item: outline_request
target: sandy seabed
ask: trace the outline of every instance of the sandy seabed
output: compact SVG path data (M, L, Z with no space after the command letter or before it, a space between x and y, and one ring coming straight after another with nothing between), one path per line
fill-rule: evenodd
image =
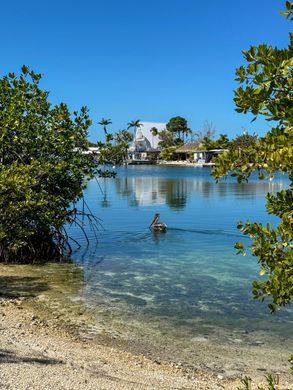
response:
M34 310L28 303L26 299L6 299L0 299L0 389L14 390L63 389L73 390L78 389L201 389L236 389L240 384L240 378L228 378L218 375L185 368L178 364L162 362L149 359L142 355L137 355L105 345L101 345L80 339L71 332L56 325L48 325ZM286 378L280 378L278 389L293 389L293 385Z
M143 346L145 339L133 340L133 344L125 343L115 334L120 332L114 321L109 329L110 323L104 324L105 328L97 337L92 338L89 330L97 325L96 321L102 322L102 318L91 318L91 314L78 304L74 305L66 298L70 292L74 293L73 280L68 275L73 266L65 264L61 271L57 265L49 269L53 272L43 272L42 267L8 266L1 265L0 270L0 390L41 390L118 389L192 389L205 390L242 388L241 379L246 375L252 376L254 383L252 389L257 389L257 384L264 383L264 375L269 372L278 373L279 381L278 390L293 389L293 376L289 373L288 353L276 345L275 351L263 345L248 346L233 342L228 345L214 345L200 340L196 341L197 361L187 363L180 353L176 358L176 345L173 349L166 349L165 354L161 353L166 340L150 340L154 345L154 354L150 354ZM211 364L217 357L221 364ZM42 282L46 288L42 290ZM180 355L183 360L178 361Z
M228 381L205 373L193 372L175 365L153 361L141 355L134 355L125 351L116 350L111 347L83 341L63 329L56 326L48 326L30 309L26 305L25 300L17 299L1 300L0 327L0 389L59 389L178 389L236 389L239 380Z

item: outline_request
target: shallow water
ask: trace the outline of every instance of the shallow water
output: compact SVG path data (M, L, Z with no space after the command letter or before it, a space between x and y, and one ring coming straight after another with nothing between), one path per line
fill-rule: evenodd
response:
M209 362L208 355L228 355L233 347L232 361L241 348L265 348L264 354L271 350L284 352L284 362L293 348L293 314L290 308L282 309L274 315L270 314L266 304L253 300L251 293L251 280L260 277L257 262L248 252L246 257L235 255L234 242L242 240L249 246L249 239L242 237L236 227L239 219L276 224L277 220L265 213L265 196L268 191L276 191L288 186L288 179L278 175L273 181L259 182L255 176L247 184L237 184L231 177L217 185L210 176L210 168L165 167L155 166L131 166L118 169L118 176L114 179L91 180L85 194L86 206L102 220L97 239L85 220L83 225L90 239L89 246L80 229L71 226L70 234L83 245L74 252L74 264L43 266L29 271L42 280L40 291L34 291L42 297L48 295L53 306L60 310L83 307L91 313L93 320L89 328L81 330L92 338L96 335L108 334L124 341L124 346L143 345L142 350L158 355L171 356L194 363L197 355ZM165 233L153 233L147 228L156 212L161 213L161 220L169 226Z
M247 184L237 184L231 177L217 185L210 176L210 168L163 167L155 166L129 166L118 170L117 179L102 179L90 182L86 194L86 201L91 211L103 220L98 240L94 239L92 232L87 230L92 239L88 248L83 247L74 254L75 262L84 268L84 284L78 295L78 299L89 308L96 309L100 316L106 313L117 328L121 324L121 332L134 339L150 333L152 338L168 335L173 343L207 339L219 342L226 340L233 334L246 334L246 341L250 343L279 343L286 340L286 347L292 342L293 315L291 310L285 309L272 316L268 311L266 304L253 300L251 293L251 281L258 276L259 269L256 260L249 255L245 257L236 255L233 246L235 242L241 240L248 244L250 240L242 237L236 227L239 219L277 223L274 218L266 214L264 197L268 191L276 191L289 185L287 179L280 175L272 181L260 182L254 176ZM155 212L160 212L162 221L168 225L167 233L152 233L148 226ZM81 233L73 229L74 237L85 243Z

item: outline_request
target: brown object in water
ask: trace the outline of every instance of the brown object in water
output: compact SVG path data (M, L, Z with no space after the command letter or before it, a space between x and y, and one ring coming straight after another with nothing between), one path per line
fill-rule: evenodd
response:
M150 229L163 231L166 230L167 226L165 223L159 222L160 216L160 214L158 213L156 213L150 226Z

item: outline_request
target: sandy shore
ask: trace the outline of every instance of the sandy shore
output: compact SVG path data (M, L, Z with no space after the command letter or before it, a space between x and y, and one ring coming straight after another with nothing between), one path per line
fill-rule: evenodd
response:
M205 373L192 371L179 366L152 361L141 355L134 355L124 351L119 351L106 346L83 341L61 328L46 325L27 304L26 300L18 299L1 299L0 326L0 389L18 390L27 389L150 389L236 389L239 380L227 380Z
M159 340L155 333L137 333L131 322L103 321L102 312L93 314L77 302L73 302L70 297L76 295L76 289L82 288L79 283L82 273L79 268L69 263L43 266L10 266L0 265L0 389L10 390L77 389L195 389L203 390L224 389L236 389L240 385L240 378L250 374L256 384L262 383L267 372L279 373L280 384L277 389L293 389L293 378L289 371L288 355L289 347L284 351L282 346L275 345L273 352L270 344L252 345L244 341L249 334L240 335L244 340L238 340L238 335L230 335L233 339L223 344L198 339L189 346L194 352L192 359L185 359L182 345L173 345L169 339L164 339L163 328Z
M21 298L13 299L1 298L0 303L0 389L12 390L37 389L145 389L236 389L240 384L240 379L225 378L221 376L190 369L174 364L151 360L141 355L136 355L107 346L85 341L55 324L49 326L46 322L32 306L30 300ZM292 385L282 379L278 389L293 389Z

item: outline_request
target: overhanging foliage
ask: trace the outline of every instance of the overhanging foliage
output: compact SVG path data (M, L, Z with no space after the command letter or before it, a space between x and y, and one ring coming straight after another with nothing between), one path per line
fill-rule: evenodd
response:
M253 171L257 171L260 179L272 178L275 172L279 171L287 175L290 181L289 188L274 194L268 193L266 206L268 213L275 215L279 218L279 224L275 229L267 223L266 227L260 223L240 222L238 227L243 234L252 238L251 250L253 255L257 257L261 268L260 274L263 279L253 282L253 295L257 298L271 297L269 305L272 312L279 306L285 305L291 302L293 295L293 184L293 97L292 91L293 81L293 46L292 35L291 33L288 48L280 49L264 44L252 47L243 53L248 65L242 66L236 70L237 80L241 85L235 92L236 111L243 113L250 112L255 115L264 115L268 121L274 121L274 126L266 135L253 144L245 148L227 151L217 159L212 173L217 180L228 174L236 176L239 182L247 180ZM292 15L293 2L286 2L287 11L284 13L289 19ZM239 242L235 245L239 253L243 253L245 249L243 243Z
M87 130L91 123L86 107L81 108L80 113L76 112L72 116L65 104L53 106L48 102L48 92L40 89L39 84L42 75L30 71L28 67L23 66L19 77L12 73L0 79L0 239L0 261L20 261L24 262L39 261L55 258L61 259L70 252L69 239L63 227L65 223L78 223L78 216L79 212L74 205L82 196L87 178L93 175L95 167L95 163L92 157L81 153L88 148L87 135Z

